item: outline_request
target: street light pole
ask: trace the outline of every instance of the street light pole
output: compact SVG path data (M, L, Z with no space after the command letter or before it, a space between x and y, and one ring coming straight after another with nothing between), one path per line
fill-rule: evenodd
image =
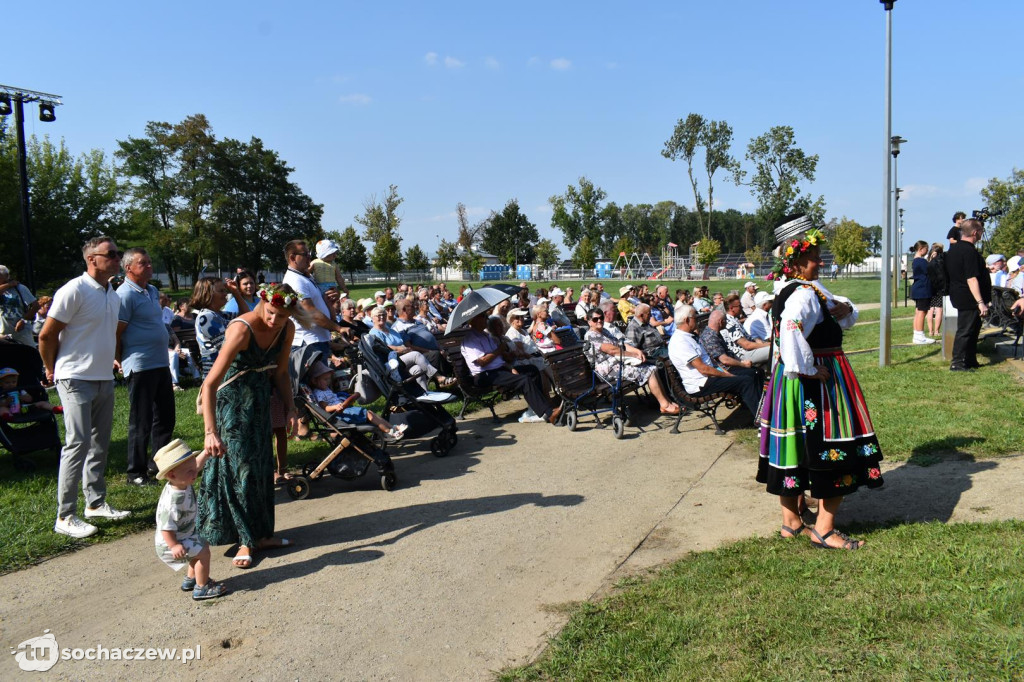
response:
M891 362L891 320L890 309L892 298L892 281L890 275L892 245L892 200L891 193L892 185L890 156L892 140L891 75L892 45L892 11L895 0L880 0L886 13L885 103L884 206L885 223L883 232L880 313L879 367L888 367Z
M897 237L897 225L894 217L893 226L893 243L895 246L893 257L893 299L894 305L898 300L899 277L902 267L902 262L903 256L901 246L901 241ZM898 211L899 196L901 191L899 187L898 178L898 159L901 144L908 141L900 136L896 135L891 137L891 151L893 159L893 166L894 208Z
M39 119L44 122L51 122L55 121L54 107L62 104L61 96L4 85L0 85L0 114L7 115L14 111L17 133L18 155L18 167L20 182L20 206L23 234L24 264L20 279L25 282L31 291L35 292L32 237L30 216L29 185L27 170L27 154L24 127L24 103L40 102Z

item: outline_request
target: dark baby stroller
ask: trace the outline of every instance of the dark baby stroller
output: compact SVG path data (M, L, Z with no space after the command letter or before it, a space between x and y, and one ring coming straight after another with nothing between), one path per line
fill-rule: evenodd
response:
M25 457L27 453L49 449L58 454L61 446L56 419L50 412L33 408L6 420L0 420L0 445L12 453L15 467L23 471L35 469L35 463ZM27 392L35 402L46 400L46 392L40 384L44 377L42 361L36 348L13 342L0 342L0 367L11 367L19 373L17 390Z
M459 399L450 393L424 391L403 363L398 361L393 369L389 364L389 357L393 351L379 338L368 333L359 340L363 368L386 400L386 404L381 416L394 425L403 424L407 426L403 442L407 441L429 439L429 449L437 457L446 456L457 443L457 425L454 419L443 406Z
M331 450L321 462L309 462L303 467L302 474L287 481L286 491L294 499L304 499L309 495L311 483L328 474L346 480L353 480L366 474L372 464L380 478L380 486L387 491L394 489L397 479L393 464L386 451L382 432L372 424L350 425L335 419L318 405L312 396L312 392L302 381L311 367L319 358L319 352L307 353L296 351L292 358L293 380L296 406L301 414L304 410L310 416L309 427L317 434L318 438L331 446Z

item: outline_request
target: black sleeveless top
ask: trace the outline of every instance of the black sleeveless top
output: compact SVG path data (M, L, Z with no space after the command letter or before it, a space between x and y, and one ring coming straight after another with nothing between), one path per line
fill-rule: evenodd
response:
M817 296L823 313L823 321L815 326L806 339L812 351L842 348L843 331L838 322L828 310L826 298L818 289L812 286L813 290ZM781 316L787 300L799 287L808 285L798 282L793 282L785 287L782 292L776 296L772 308L773 330L773 337L778 345Z

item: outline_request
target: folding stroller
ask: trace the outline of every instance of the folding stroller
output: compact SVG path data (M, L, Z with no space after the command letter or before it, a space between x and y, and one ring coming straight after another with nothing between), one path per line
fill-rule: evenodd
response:
M296 405L300 412L305 411L310 418L309 427L332 448L323 461L306 463L301 474L287 481L286 490L293 499L304 499L309 495L311 483L322 478L326 474L346 480L353 480L366 474L372 464L379 476L382 489L389 491L394 488L397 480L393 464L387 453L382 432L372 424L350 425L335 419L318 405L312 396L312 391L302 382L313 363L319 359L319 353L307 353L297 352L293 355L292 374Z
M457 443L457 426L455 418L449 414L444 405L457 401L458 397L450 393L425 391L401 361L390 362L392 351L379 337L368 334L360 338L360 351L363 367L386 401L381 416L392 424L407 424L403 442L429 439L429 448L436 457L445 456Z
M0 446L13 453L15 468L25 471L35 469L35 463L23 456L28 453L43 450L51 450L59 456L61 445L56 419L53 414L47 411L33 409L0 422ZM36 402L47 398L41 383L44 378L43 365L37 349L23 344L12 342L0 342L0 367L11 367L19 373L18 390L28 392Z

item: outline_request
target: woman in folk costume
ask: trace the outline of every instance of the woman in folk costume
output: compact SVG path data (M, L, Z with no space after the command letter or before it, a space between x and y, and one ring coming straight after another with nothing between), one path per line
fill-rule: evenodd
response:
M780 534L785 538L808 534L816 548L857 550L864 544L834 529L835 516L844 497L862 486L879 487L883 482L879 466L882 456L862 392L842 348L843 329L852 327L858 315L850 300L830 294L818 280L824 236L805 216L788 218L776 231L779 258L770 279L778 279L772 313L775 363L762 402L760 417L760 457L756 481L766 484L767 492L780 497L783 521ZM820 501L815 527L803 526L799 505L805 490Z

